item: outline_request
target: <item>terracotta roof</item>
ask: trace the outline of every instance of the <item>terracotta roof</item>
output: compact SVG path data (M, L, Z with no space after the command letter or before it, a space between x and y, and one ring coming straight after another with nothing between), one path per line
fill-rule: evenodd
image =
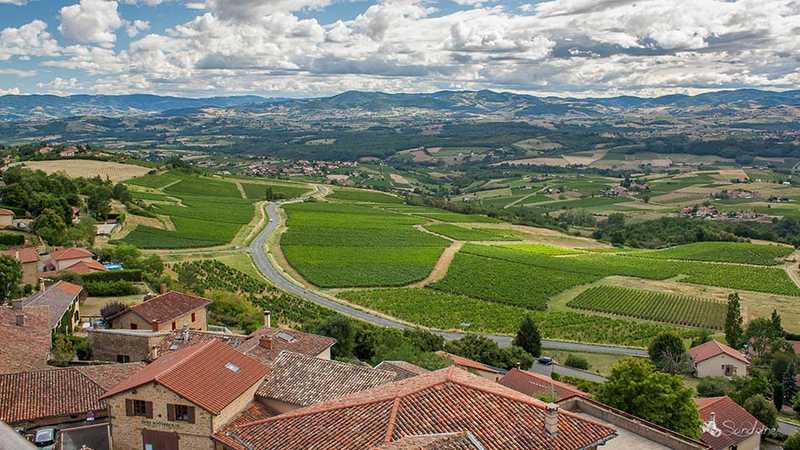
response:
M235 334L226 334L218 332L188 329L182 329L169 332L160 342L158 355L163 355L172 352L178 351L188 346L209 342L213 340L219 340L238 350L240 346L247 338L245 335Z
M371 450L483 450L483 448L476 438L470 432L461 432L459 433L449 433L425 435L413 436L408 436L393 442L383 444L372 448Z
M133 363L104 364L76 367L74 368L100 386L105 390L107 390L115 386L123 380L129 377L139 370L143 368L146 364L142 362L131 362Z
M499 383L512 389L530 396L535 397L555 395L555 401L558 401L575 396L588 397L588 394L571 385L555 380L550 377L529 371L525 371L514 368L500 379Z
M429 370L404 361L384 361L374 367L376 369L385 370L393 372L396 374L395 379L397 381L430 372Z
M0 208L0 216L14 216L15 213L12 211L8 209L2 208Z
M82 368L64 368L39 370L0 375L0 420L10 423L103 410L107 407L100 399L105 390L102 384L95 382L106 375L112 376L119 373L130 373L143 365L131 364L97 366L90 371L91 376Z
M82 286L64 281L59 281L43 291L38 292L22 300L23 306L47 306L49 309L49 325L52 330L58 325L62 318L69 310L73 302L77 301L79 294L83 290Z
M69 271L75 273L82 274L101 271L107 271L108 269L102 264L97 261L92 259L88 261L80 261L65 268L64 271Z
M415 435L470 431L489 450L512 450L541 449L550 446L558 450L581 449L598 445L615 436L613 429L564 411L559 412L559 433L550 436L544 429L545 403L455 367L450 367L286 413L278 416L247 424L227 427L213 437L232 448L242 449L245 444L263 450L296 450L314 448L334 448L338 450L361 450Z
M467 358L442 351L438 351L437 354L441 356L445 357L449 359L456 365L463 368L479 370L488 372L492 373L501 374L501 372L497 369L482 363Z
M265 419L270 417L274 417L276 414L258 400L254 400L232 420L229 422L228 426L237 426Z
M759 434L766 430L765 426L743 408L727 396L722 397L700 398L695 399L700 417L704 424L704 432L700 439L715 450L724 449L736 445L745 440L755 433ZM710 423L712 414L714 415L714 422L716 426L712 427Z
M39 261L39 256L38 251L36 247L20 247L18 248L10 248L3 251L4 255L17 259L22 264L37 262Z
M272 365L272 372L259 388L256 395L261 398L275 399L287 403L302 406L307 406L330 400L392 382L395 378L395 373L342 362L322 359L286 351L281 353Z
M93 258L94 254L88 250L84 248L72 247L66 248L60 248L53 251L49 254L49 258L57 261L84 258Z
M307 356L316 357L335 344L336 340L330 337L306 333L288 329L262 327L249 335L247 340L239 347L240 351L264 363L268 364L274 360L284 351L289 351L302 354ZM271 341L264 341L264 345L260 345L263 338Z
M725 354L744 363L749 364L749 361L745 355L734 349L715 340L712 340L689 349L688 352L696 364L716 356L723 354Z
M6 373L37 369L46 367L51 345L51 329L49 325L50 312L48 307L43 306L25 307L20 310L15 310L10 307L0 307L0 359L0 373ZM24 318L23 326L16 325L16 317L20 313Z
M789 342L792 346L794 351L796 354L800 354L800 341L789 341Z
M102 398L110 397L151 382L156 382L213 414L218 414L228 405L261 380L270 371L255 360L240 353L228 345L218 340L213 340L209 342L187 347L177 352L164 355L109 390Z
M134 312L148 322L162 323L171 320L189 313L200 308L204 308L212 302L207 299L173 291L165 293L152 298L136 305L132 306L127 310L121 312L118 315L124 314L130 311Z

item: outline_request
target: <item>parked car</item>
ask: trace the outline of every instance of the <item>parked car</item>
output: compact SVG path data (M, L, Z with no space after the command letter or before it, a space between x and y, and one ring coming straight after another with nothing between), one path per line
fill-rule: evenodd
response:
M56 434L56 428L43 428L36 431L33 442L36 447L45 450L52 450L55 448Z
M554 360L550 357L542 356L537 359L538 363L542 364L543 365L549 366L554 364Z

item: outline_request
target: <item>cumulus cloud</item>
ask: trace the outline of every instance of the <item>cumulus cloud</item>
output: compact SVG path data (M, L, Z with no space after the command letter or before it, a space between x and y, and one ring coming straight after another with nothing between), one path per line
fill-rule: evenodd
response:
M57 95L68 95L82 89L82 86L76 77L66 79L60 77L56 77L48 83L37 83L37 87L40 92Z
M79 4L72 5L61 8L60 13L61 24L58 29L69 42L81 44L95 44L105 47L112 47L116 41L116 30L123 26L124 22L117 12L118 5L117 1L97 0L81 0Z
M148 21L140 20L136 20L132 21L126 21L125 25L128 36L132 38L136 36L141 32L148 30L150 28L150 24Z
M12 76L20 78L27 78L35 76L38 73L34 70L30 70L10 69L0 68L0 75Z
M221 19L225 20L246 21L258 20L268 15L276 13L284 13L308 9L315 9L324 7L330 4L330 0L206 0L204 7Z
M0 88L0 96L5 95L20 95L21 91L17 87L13 88L5 89L1 87Z
M57 41L46 31L47 24L40 20L35 20L18 28L6 28L0 31L0 61L9 59L13 57L27 58L35 56L49 56L58 54L59 48Z

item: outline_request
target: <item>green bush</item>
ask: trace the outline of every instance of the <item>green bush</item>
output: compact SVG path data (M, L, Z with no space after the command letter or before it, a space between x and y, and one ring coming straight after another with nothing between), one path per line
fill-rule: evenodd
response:
M143 271L134 269L126 269L122 270L101 272L96 272L85 274L80 277L87 283L98 282L125 281L134 282L142 282Z
M578 369L587 370L589 369L590 365L587 359L581 356L570 354L566 359L563 365L570 367Z
M0 245L11 246L24 245L25 241L24 235L18 234L4 233L0 233Z
M728 395L732 388L731 384L725 377L710 377L702 379L698 384L697 387L698 396L703 397L715 397Z
M90 282L84 281L83 285L89 296L103 297L114 296L122 296L138 294L140 292L132 282L119 280L117 281L92 281Z
M783 450L800 450L800 432L797 432L788 437L783 444Z

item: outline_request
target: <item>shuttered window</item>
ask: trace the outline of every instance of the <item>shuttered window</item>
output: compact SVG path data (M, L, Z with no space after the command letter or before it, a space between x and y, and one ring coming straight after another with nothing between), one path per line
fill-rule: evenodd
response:
M195 409L193 406L169 404L167 406L168 421L178 421L191 423L195 423Z
M152 402L142 400L126 399L126 416L139 416L149 418L153 418L153 407Z

